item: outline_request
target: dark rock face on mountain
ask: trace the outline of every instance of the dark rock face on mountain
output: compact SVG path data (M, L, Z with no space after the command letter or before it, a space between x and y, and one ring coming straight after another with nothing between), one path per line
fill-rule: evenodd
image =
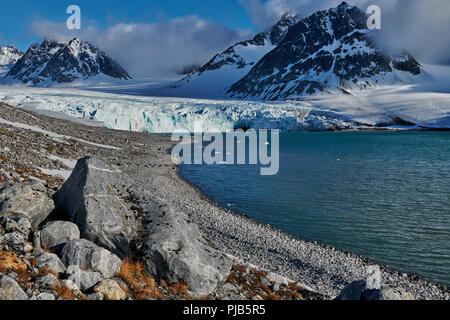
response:
M238 69L243 68L248 65L253 65L257 61L246 59L237 53L237 49L240 47L259 46L264 46L269 45L276 46L281 42L291 26L295 25L295 23L299 21L299 17L291 14L284 14L280 20L269 31L257 34L253 39L236 43L223 52L217 55L206 64L200 68L199 73L202 73L209 70L215 70L219 69L224 65L236 65Z
M102 74L115 78L127 80L131 78L129 74L115 61L109 57L106 53L85 41L76 38L67 43L58 42L47 39L41 44L32 44L25 54L15 65L6 76L27 83L31 82L36 85L43 82L48 81L60 83L68 83L79 79L84 80L97 75Z
M14 64L24 55L24 53L13 46L11 45L10 45L6 47L0 47L0 66L5 66L9 65Z
M374 32L367 29L367 15L358 8L351 6L344 2L336 8L317 12L293 26L278 46L263 57L251 70L246 76L229 88L228 94L233 97L243 98L252 97L262 99L285 99L314 93L328 89L351 87L357 86L361 87L386 81L395 81L394 70L409 72L413 75L417 75L421 73L420 65L413 57L406 53L401 53L395 56L390 56L384 53L376 47L373 38Z
M253 39L236 43L221 53L217 54L207 63L184 78L174 83L171 87L173 89L178 89L186 93L195 92L194 96L203 95L222 95L227 88L247 74L254 65L268 52L281 42L289 29L300 20L296 15L286 14L271 29L265 32L257 34Z

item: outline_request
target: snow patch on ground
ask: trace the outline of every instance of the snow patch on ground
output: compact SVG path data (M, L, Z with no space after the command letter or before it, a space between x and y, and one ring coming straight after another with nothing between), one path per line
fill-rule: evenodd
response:
M102 148L119 150L119 148L112 146L90 142L85 140L70 136L65 135L61 135L47 130L42 129L38 127L32 126L25 124L17 122L12 122L2 118L0 118L0 123L19 128L29 130L36 132L41 133L50 137L55 140L55 141L64 143L66 139L67 140L74 140L87 144Z

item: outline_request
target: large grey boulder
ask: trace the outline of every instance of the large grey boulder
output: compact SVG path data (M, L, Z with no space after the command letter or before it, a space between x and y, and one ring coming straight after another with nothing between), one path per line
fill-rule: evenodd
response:
M84 292L90 289L105 278L98 272L89 271L83 270L78 266L73 265L68 267L66 271L67 280L72 282L79 288Z
M21 288L17 283L16 281L9 277L4 275L0 274L0 300L28 300L28 296L27 295Z
M151 217L152 221L148 227L148 234L146 238L146 243L143 249L147 268L150 274L158 278L164 278L171 282L185 281L190 290L200 296L209 294L216 288L217 284L229 275L231 267L231 261L221 252L209 246L201 234L196 224L192 223L185 214L177 212L170 208L162 206L159 211L153 208Z
M27 218L33 228L37 228L48 216L55 206L49 192L41 182L30 182L28 183L8 183L0 187L0 215L15 220L21 218Z
M40 235L41 239L41 246L45 248L52 248L57 247L68 242L72 240L76 240L80 238L80 232L76 224L70 222L64 221L54 221L46 224L43 228Z
M56 254L49 253L45 252L41 252L37 257L37 261L35 265L38 269L45 269L50 270L58 274L62 273L66 270L65 266Z
M73 222L79 227L82 237L110 250L123 258L130 254L130 240L135 233L137 223L136 219L131 219L128 211L115 186L122 186L130 183L129 178L119 170L100 160L88 158L84 158L79 160L70 177L59 191L54 196L56 209L52 215L52 219L69 220Z
M109 278L119 273L121 269L122 261L114 254L103 248L102 248L87 240L82 239L80 240L74 240L67 243L62 249L60 253L60 257L62 261L67 267L75 265L83 269L89 269L101 273L105 278Z

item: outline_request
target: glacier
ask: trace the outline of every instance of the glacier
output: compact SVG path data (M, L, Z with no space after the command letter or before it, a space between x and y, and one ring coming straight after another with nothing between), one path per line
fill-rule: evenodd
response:
M86 88L45 88L1 85L0 90L0 101L12 105L58 117L72 117L79 119L100 122L112 129L136 131L150 133L170 133L176 130L185 130L193 133L195 121L202 121L204 131L226 131L238 128L271 129L279 129L283 131L314 131L368 129L376 127L399 129L430 128L450 128L450 94L444 90L435 90L418 85L381 86L366 90L354 90L346 92L335 91L307 97L293 101L252 101L217 99L201 99L170 97L152 97L123 93L124 89L120 86L120 94L112 92L110 87L106 93L99 87L94 90ZM129 87L129 92L133 92L133 88Z

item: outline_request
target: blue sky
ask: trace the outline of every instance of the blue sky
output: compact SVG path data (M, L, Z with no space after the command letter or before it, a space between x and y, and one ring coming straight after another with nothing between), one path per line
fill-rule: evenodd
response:
M40 1L24 0L22 1L3 1L2 6L0 24L0 37L1 45L13 44L22 50L26 50L31 42L41 40L40 36L33 34L31 27L32 23L38 21L51 21L57 23L64 23L67 18L66 9L71 4L79 5L82 11L83 24L88 23L102 29L117 23L146 23L155 22L161 19L171 19L188 15L196 15L204 19L213 21L231 29L238 29L255 30L252 22L243 6L236 0L151 0L147 1L91 0L64 1L58 0L50 0Z
M0 16L0 46L12 44L24 51L34 42L41 42L45 36L55 40L66 41L77 36L97 46L105 51L135 76L175 74L187 67L205 64L216 54L221 52L236 42L249 39L257 32L266 30L278 20L284 12L296 13L304 17L316 11L337 6L343 0L129 0L125 1L113 0L72 0L68 1L54 0L23 0L19 1L2 1ZM382 29L379 42L394 52L405 48L422 62L449 62L450 42L448 35L450 28L450 0L346 0L366 11L367 5L378 4L382 11ZM67 7L73 4L80 6L82 13L82 31L70 31L64 26L68 16L66 12Z

